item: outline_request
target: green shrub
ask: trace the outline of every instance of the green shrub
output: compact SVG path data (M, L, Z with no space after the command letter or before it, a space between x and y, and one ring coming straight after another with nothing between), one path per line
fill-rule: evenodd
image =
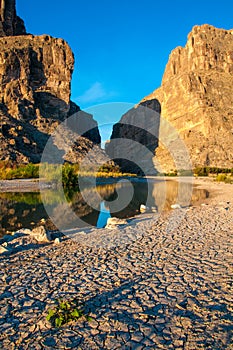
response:
M136 174L126 173L120 173L120 166L109 164L105 164L96 171L96 167L90 166L80 171L78 164L73 164L65 163L64 165L58 164L48 164L50 163L35 164L29 163L29 164L20 166L16 164L9 164L4 162L0 162L0 179L5 180L17 179L40 178L47 182L58 183L62 176L62 184L65 189L69 189L78 190L78 180L79 176L86 177L108 178L111 177L115 178L118 177L131 177L136 176Z
M38 178L39 176L39 165L30 163L29 164L20 166L14 165L9 165L3 166L3 164L0 168L0 178L3 180L21 179Z
M78 178L79 176L74 166L73 166L69 164L64 164L62 170L62 182L64 189L72 188L73 189L78 189Z
M194 174L197 176L208 176L209 174L209 167L196 167L194 170Z
M116 174L121 172L120 169L121 168L117 165L109 164L107 163L103 165L98 169L98 173L116 173Z
M192 170L187 170L181 169L179 170L174 170L168 173L158 173L158 176L175 177L178 176L191 176L193 175Z
M162 176L175 177L178 175L178 171L176 170L173 171L168 173L163 174L159 174L159 176Z
M233 168L227 168L209 167L196 167L194 170L194 174L198 176L208 176L210 174L231 174L229 173L233 174Z
M86 320L90 321L91 319L89 316L84 314L84 311L82 307L80 308L79 304L76 298L72 301L62 301L64 300L57 301L57 307L53 309L49 309L48 314L46 318L52 325L52 326L59 327L72 321L76 321L82 317L86 317Z
M229 183L233 183L233 178L232 178L229 176L225 174L218 174L215 179L215 181L220 182Z
M63 165L59 164L54 164L43 163L41 166L40 173L40 177L46 181L47 182L51 182L57 184L62 177L62 184L65 190L69 189L78 190L78 169L76 165L71 165L67 163Z
M58 164L56 164L42 163L40 167L40 178L47 182L52 182L57 183L62 175L62 165Z

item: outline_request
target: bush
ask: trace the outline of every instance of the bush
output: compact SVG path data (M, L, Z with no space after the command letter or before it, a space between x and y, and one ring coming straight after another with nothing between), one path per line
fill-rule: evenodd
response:
M220 182L229 183L233 183L233 179L229 176L228 176L225 174L218 174L216 177L215 181Z
M62 176L62 184L65 190L67 189L71 189L72 188L73 190L78 189L78 177L79 177L77 168L75 165L71 165L67 163L63 165L59 164L54 164L42 163L40 171L40 175L45 181L54 183L58 183Z
M11 165L11 167L8 165L5 166L1 164L0 171L0 178L3 180L21 179L38 178L39 176L39 165L38 165L30 163L29 164L21 166L13 165Z
M80 309L78 301L75 299L72 301L62 301L62 300L57 302L57 307L54 309L50 309L46 318L53 326L58 327L59 327L72 321L76 321L80 318L84 316L89 322L92 319L88 316L84 315L84 312L82 308Z
M78 174L75 169L75 167L69 164L64 164L62 170L62 182L64 189L72 188L73 189L78 189Z
M98 177L105 178L114 177L112 178L121 177L129 177L136 176L136 174L126 173L120 173L120 167L110 164L105 164L96 171L95 167L88 167L80 172L78 164L73 164L65 163L64 165L58 164L47 164L49 163L35 164L29 163L29 164L20 166L16 164L9 164L4 162L0 162L0 179L4 180L19 179L37 178L40 176L43 180L47 182L58 183L62 175L62 184L65 189L78 189L78 180L79 176L86 177Z
M208 176L209 174L209 167L196 167L194 170L194 174L198 176Z
M208 176L210 174L229 174L229 173L233 174L233 168L227 168L209 167L196 167L194 170L194 174L198 176Z
M118 165L114 165L106 163L106 164L103 165L98 169L98 173L120 173L121 171L120 172L120 167Z
M168 173L164 173L163 175L163 173L159 173L158 176L162 176L175 177L178 175L178 171L176 170L173 171Z
M62 170L61 165L57 164L42 163L40 167L40 178L47 182L53 182L57 183L61 175Z

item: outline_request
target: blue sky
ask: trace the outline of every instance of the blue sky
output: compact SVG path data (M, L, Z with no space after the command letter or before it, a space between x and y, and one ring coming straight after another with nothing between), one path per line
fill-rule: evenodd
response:
M193 0L189 1L179 0L174 1L138 0L70 0L66 2L62 0L16 0L18 14L24 19L28 32L35 34L49 34L55 37L62 37L68 42L74 52L76 61L72 84L72 99L84 109L101 103L112 102L136 103L154 90L160 85L165 66L171 50L180 45L184 46L188 35L194 25L207 23L222 28L229 29L233 28L233 0L212 1L208 0Z

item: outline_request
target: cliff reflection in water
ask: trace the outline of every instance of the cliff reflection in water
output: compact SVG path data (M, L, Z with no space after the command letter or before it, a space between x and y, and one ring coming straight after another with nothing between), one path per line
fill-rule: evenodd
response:
M108 217L113 216L120 218L128 218L137 215L139 212L141 204L151 207L155 207L159 212L170 209L172 204L179 202L182 206L186 204L190 193L190 184L184 183L179 184L175 181L157 181L153 180L143 181L138 180L131 182L125 180L113 183L105 183L98 185L95 189L91 187L87 187L80 193L74 193L69 196L69 205L82 222L78 222L79 228L85 227L87 224L99 227L104 227ZM39 193L0 193L0 236L13 232L21 228L31 228L43 224L49 229L56 229L56 227L47 214L44 208L41 197ZM49 190L44 194L43 198L46 198L46 206L51 207L52 217L57 226L69 229L76 227L76 223L73 219L57 192ZM192 195L192 203L202 200L208 196L208 191L194 188Z

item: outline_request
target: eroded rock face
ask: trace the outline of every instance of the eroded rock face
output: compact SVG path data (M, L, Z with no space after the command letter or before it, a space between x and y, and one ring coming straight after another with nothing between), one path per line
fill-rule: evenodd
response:
M233 140L233 30L218 29L209 25L195 26L188 36L186 47L177 47L171 54L164 75L161 87L148 96L144 100L158 99L161 104L162 112L161 116L173 125L189 150L193 167L202 166L233 167L233 150L232 146ZM176 167L167 149L161 144L155 153L164 171L170 171ZM166 126L161 120L160 131L160 139L166 138L173 148L174 136L166 134Z
M26 31L23 20L19 17L16 14L15 0L0 0L0 37L5 36L9 36L22 35L26 34Z
M123 116L119 122L113 126L113 130L110 141L106 145L106 152L121 168L122 172L129 172L144 175L153 175L156 173L153 161L154 151L158 145L158 136L160 120L160 115L161 107L159 102L156 98L152 100L143 102L138 106L130 110Z
M13 161L18 163L39 162L47 140L61 122L65 121L70 115L77 114L73 128L81 131L83 123L89 131L78 139L69 156L70 159L81 159L93 145L101 143L97 124L91 117L79 119L80 108L70 100L72 74L74 67L74 56L68 44L62 39L56 39L46 35L41 36L25 35L18 35L26 33L24 29L20 28L18 18L15 11L15 1L8 0L0 2L1 8L0 36L4 36L0 40L0 140L1 144L0 151L0 160Z
M21 120L28 121L42 129L45 119L53 118L59 120L63 120L68 115L70 108L70 83L74 65L74 58L71 50L67 43L61 39L55 39L49 36L39 36L26 35L28 36L8 37L0 38L0 45L1 49L0 56L0 101L6 107L9 114L14 118ZM41 118L43 118L43 122L41 124Z

